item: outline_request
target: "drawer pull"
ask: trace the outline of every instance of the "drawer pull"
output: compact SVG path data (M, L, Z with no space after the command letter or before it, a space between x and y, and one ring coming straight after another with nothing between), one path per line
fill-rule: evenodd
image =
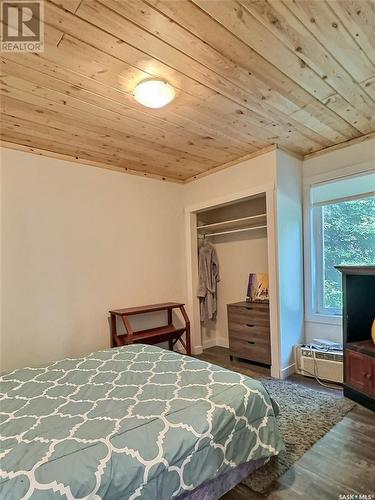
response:
M248 310L253 310L253 307L246 306L244 307Z
M253 324L246 324L247 327L251 327L251 328L256 326Z
M247 341L247 343L251 344L255 344L255 342L253 341Z

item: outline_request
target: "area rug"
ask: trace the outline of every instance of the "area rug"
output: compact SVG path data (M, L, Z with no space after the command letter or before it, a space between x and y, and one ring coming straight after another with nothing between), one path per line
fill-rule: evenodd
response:
M276 457L272 457L268 463L249 476L243 483L254 491L261 493L268 493L274 482L286 471L316 442L321 438L355 406L353 402L341 396L337 396L307 388L297 383L274 379L260 379L272 397L276 400L280 407L280 413L277 418L280 431L287 449Z

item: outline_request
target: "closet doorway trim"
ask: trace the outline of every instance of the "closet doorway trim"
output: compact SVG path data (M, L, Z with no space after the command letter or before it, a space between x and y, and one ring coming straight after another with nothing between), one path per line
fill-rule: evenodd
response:
M185 207L185 242L187 277L187 306L192 328L192 347L194 355L202 352L201 327L200 323L199 304L196 294L198 279L197 222L197 213L204 210L217 208L226 204L238 202L262 193L266 193L268 267L270 286L270 308L271 330L271 376L277 378L283 378L281 371L279 325L277 259L276 198L274 182L252 187L246 190L210 199L203 202Z

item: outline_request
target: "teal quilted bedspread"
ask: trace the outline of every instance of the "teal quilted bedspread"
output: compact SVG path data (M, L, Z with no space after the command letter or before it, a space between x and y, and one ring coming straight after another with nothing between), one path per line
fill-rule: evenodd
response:
M148 345L133 345L91 353L86 357L60 361L43 368L28 368L15 371L0 378L1 389L0 410L0 499L60 500L64 498L168 500L188 491L244 462L277 454L283 447L270 398L260 382L202 361Z

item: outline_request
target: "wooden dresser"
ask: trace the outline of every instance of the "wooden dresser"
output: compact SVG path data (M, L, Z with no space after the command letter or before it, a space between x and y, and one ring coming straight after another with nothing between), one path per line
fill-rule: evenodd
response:
M238 302L240 303L228 304L227 308L228 312L228 328L230 353L231 359L235 356L245 359L269 365L271 364L270 329L270 323L269 304L257 302Z
M371 338L371 326L375 316L375 266L338 266L336 267L342 274L343 304L343 335L344 357L344 395L366 407L375 410L375 345Z

